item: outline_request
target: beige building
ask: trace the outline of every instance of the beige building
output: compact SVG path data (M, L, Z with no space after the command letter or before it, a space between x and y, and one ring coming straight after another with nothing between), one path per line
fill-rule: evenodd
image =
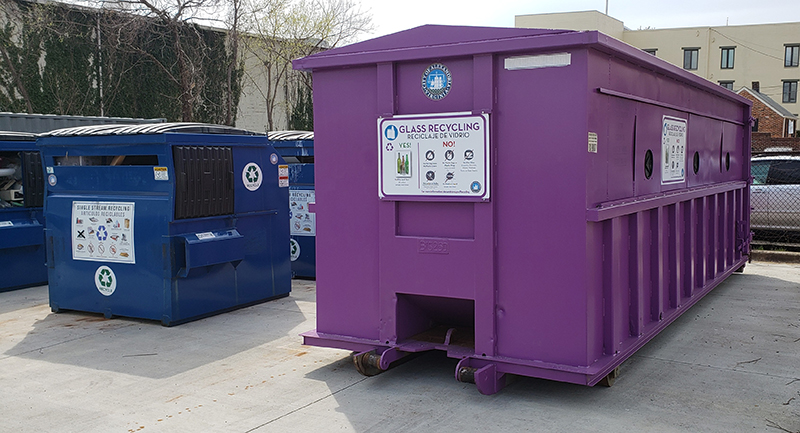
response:
M575 30L597 30L616 38L734 91L747 87L768 96L795 115L800 112L798 100L798 83L800 79L800 22L791 23L733 26L632 30L624 27L623 22L596 11L566 13L523 15L515 16L515 26L527 28L555 28Z

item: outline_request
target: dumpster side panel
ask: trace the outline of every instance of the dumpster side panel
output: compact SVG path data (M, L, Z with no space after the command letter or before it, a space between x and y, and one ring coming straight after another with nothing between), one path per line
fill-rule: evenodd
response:
M377 115L377 68L373 66L338 70L316 71L314 77L316 89L314 93L315 115L315 169L317 178L325 180L316 185L317 234L317 276L318 280L317 303L317 327L319 332L378 340L379 322L378 254L377 143L376 121ZM347 110L340 109L346 100ZM388 207L392 203L380 203Z
M627 80L641 68L597 53L590 56L589 105L604 109L590 111L589 128L606 131L610 142L624 148L619 154L633 155L633 167L622 157L616 158L615 153L603 154L599 145L597 154L590 157L608 158L608 173L590 169L587 184L587 261L595 276L587 287L601 294L600 310L588 312L594 321L590 326L590 336L602 350L596 364L599 375L587 376L587 383L592 384L659 332L742 264L747 257L740 228L746 225L747 176L743 166L747 164L746 126L740 121L749 114L749 107L729 101L692 86L677 92L670 91L679 83L659 76L646 88L630 86ZM688 126L680 144L686 147L684 180L667 182L665 147L662 142L668 118L683 119ZM591 188L592 183L606 179L611 183L616 171L624 171L629 178L619 177L616 181L633 183L635 199L608 194L606 200ZM632 145L627 145L615 132L616 119L607 127L610 117L627 117L636 132ZM615 94L602 91L600 80L607 70L614 70L614 76L608 84ZM644 165L650 153L653 170L649 177ZM700 169L694 171L693 156L697 151ZM653 95L654 89L661 89L662 98ZM708 98L717 99L717 105L707 103ZM640 96L629 92L643 92ZM615 106L622 110L607 109Z
M17 208L0 210L0 265L0 291L12 290L33 285L47 284L47 269L45 263L45 250L43 228L43 218L41 209Z
M498 146L498 168L493 195L497 208L496 224L498 232L497 273L498 298L497 339L498 355L576 365L587 365L587 351L595 352L596 348L587 348L587 293L588 276L585 264L586 233L575 228L584 226L586 178L585 165L587 148L586 55L584 50L574 50L571 66L522 70L505 70L501 57L497 65L497 115L493 118Z

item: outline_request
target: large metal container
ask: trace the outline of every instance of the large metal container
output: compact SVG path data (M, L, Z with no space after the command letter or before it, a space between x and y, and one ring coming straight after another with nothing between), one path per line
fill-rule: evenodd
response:
M289 165L289 176L290 234L292 270L293 276L312 278L316 277L316 256L315 235L316 231L315 214L310 211L309 204L315 202L314 173L314 132L302 131L275 131L268 133L270 143Z
M45 263L44 222L42 207L44 186L40 152L36 147L36 135L25 133L0 131L0 291L10 290L47 283L47 270Z
M45 204L50 304L52 311L74 310L158 320L167 326L290 294L291 282L288 216L288 168L264 136L220 126L195 124L159 124L136 126L96 126L53 131L38 140L48 181Z
M750 102L725 89L601 33L551 30L425 26L295 60L295 68L314 71L317 200L317 329L304 335L306 344L354 350L360 371L375 374L409 353L438 349L459 360L456 378L476 382L481 393L496 393L509 373L589 385L612 382L621 363L749 259L749 206Z

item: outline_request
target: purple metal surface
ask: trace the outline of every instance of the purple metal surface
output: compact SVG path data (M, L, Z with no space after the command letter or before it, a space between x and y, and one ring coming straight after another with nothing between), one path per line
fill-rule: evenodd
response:
M582 32L425 26L297 60L294 67L314 72L317 241L317 329L303 335L306 344L382 354L380 368L407 353L439 349L460 360L483 394L502 389L505 373L594 385L748 260L749 244L750 103L725 89L598 32ZM452 198L378 198L380 117L464 112L490 115L491 199L480 202ZM444 63L452 74L452 87L448 96L434 101L421 91L421 75L433 63ZM567 64L506 69L507 58L569 53ZM663 133L682 126L674 139L686 152L667 166ZM651 156L653 170L648 179L644 161ZM667 182L682 166L683 180Z

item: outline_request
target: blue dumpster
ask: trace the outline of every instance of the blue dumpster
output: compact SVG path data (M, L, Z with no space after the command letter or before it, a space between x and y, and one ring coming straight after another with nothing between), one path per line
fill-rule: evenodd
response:
M36 136L28 133L14 132L0 132L0 291L10 290L47 283L47 269L45 265L45 250L43 228L44 219L42 213L43 191L43 173L40 154L35 144Z
M292 272L293 276L316 278L316 254L315 237L316 233L315 214L309 211L309 203L315 202L314 171L314 132L300 131L278 131L268 133L270 142L289 165L290 189L290 223Z
M107 317L120 316L157 320L168 326L288 295L291 287L288 216L288 167L263 135L216 125L166 123L153 125L97 126L62 129L43 135L38 141L45 167L47 185L44 212L48 223L46 228L51 310L71 310L102 313Z

